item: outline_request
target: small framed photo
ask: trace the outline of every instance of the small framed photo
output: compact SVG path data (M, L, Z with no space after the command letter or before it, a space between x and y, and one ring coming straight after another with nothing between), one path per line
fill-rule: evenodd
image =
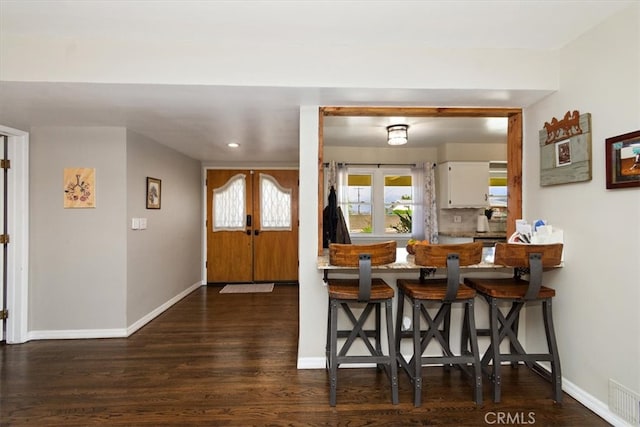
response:
M571 144L570 140L565 140L555 143L556 167L566 166L571 165L572 161L571 160Z
M608 138L605 140L606 150L606 189L613 189L631 187L640 187L640 130Z
M155 178L147 177L146 182L147 186L146 191L146 209L161 209L161 180Z

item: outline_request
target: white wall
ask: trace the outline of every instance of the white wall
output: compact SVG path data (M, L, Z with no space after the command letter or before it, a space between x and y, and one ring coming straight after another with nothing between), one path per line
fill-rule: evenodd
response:
M640 394L640 208L640 188L609 190L605 189L605 138L640 129L640 5L636 5L611 18L562 49L556 66L560 73L560 90L525 111L523 199L525 215L530 221L542 217L565 231L565 268L549 274L550 282L557 292L554 304L554 315L560 349L564 378L603 402L607 402L607 385L611 378ZM543 187L539 186L539 157L538 132L551 117L562 118L569 109L591 114L593 177L589 182ZM531 348L543 345L541 335L530 329L527 334Z
M77 338L123 336L134 331L196 286L201 286L201 272L202 188L200 163L153 141L122 128L74 127L33 127L31 131L30 160L30 239L29 338ZM96 207L92 209L63 209L63 171L64 167L91 167L96 169ZM147 210L145 202L146 176L162 179L162 205L160 210ZM130 230L131 217L147 217L148 229L144 231Z
M317 259L318 239L318 166L318 106L303 106L300 110L300 166L299 191L301 195L309 194L309 197L300 197L299 216L300 223L299 230L299 241L308 243L299 245L299 331L298 354L298 368L316 367L319 362L321 367L324 362L325 347L324 343L327 311L327 293L316 263Z
M126 198L124 194L126 186L126 134L124 128L35 127L30 130L30 220L29 329L31 336L51 331L106 330L125 327L126 279ZM96 207L91 209L63 209L63 170L68 167L96 168Z
M411 148L409 147L397 149L391 148L382 148L368 147L364 149L360 147L345 147L325 146L323 153L323 161L326 162L330 161L362 163L379 163L382 161L386 163L406 163L406 164L431 161L435 162L437 158L437 148L433 147L429 148Z
M202 188L200 163L141 135L128 131L127 136L127 246L127 326L131 325L155 310L176 296L186 291L195 284L201 284L201 235L203 227L202 212ZM146 177L161 179L161 209L146 209ZM147 218L147 230L132 230L129 223L132 217Z
M518 89L547 90L555 88L557 76L550 64L556 61L555 52L529 49L439 49L426 47L420 40L409 40L393 45L393 55L406 61L400 69L395 61L388 61L390 47L380 44L366 46L343 40L338 44L320 43L314 46L302 45L296 37L290 37L290 43L264 44L254 38L246 43L238 43L235 39L215 40L168 40L158 37L135 40L117 39L110 34L106 37L71 37L52 34L24 34L5 32L0 39L0 61L2 65L2 80L13 81L97 82L110 83L187 84L238 86L326 87L402 88L481 89ZM300 64L304 64L304 72L300 72Z
M507 146L506 141L502 143L477 144L473 143L456 143L444 144L438 148L438 163L448 161L502 161L507 160Z

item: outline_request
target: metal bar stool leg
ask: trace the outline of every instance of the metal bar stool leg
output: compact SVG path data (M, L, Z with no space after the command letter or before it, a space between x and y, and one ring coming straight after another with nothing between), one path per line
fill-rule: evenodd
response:
M395 348L396 348L396 340L394 339L393 326L392 300L386 300L385 303L386 311L385 315L386 319L387 333L389 353L389 373L392 391L392 404L398 404L399 399L398 392L398 365Z
M552 357L551 366L551 381L553 390L554 400L559 403L562 402L562 382L561 371L558 348L555 336L552 314L552 301L550 297L542 302L545 330L547 339L548 349Z
M495 403L499 403L501 399L501 368L500 345L499 333L500 323L498 319L498 312L497 301L495 298L491 298L490 305L490 318L491 340L493 367L492 373L493 389L493 399Z
M450 330L451 316L452 304L450 303L443 304L446 312L443 323L442 337L443 337L446 344L446 348L450 350ZM446 364L446 362L443 366L445 372L449 372L451 367L454 365L450 364Z
M469 299L465 304L465 311L463 328L466 328L468 332L468 336L473 357L473 370L474 392L474 399L477 405L481 405L483 401L482 378L482 371L479 353L479 349L476 330L474 310L474 299ZM461 355L464 354L461 347Z
M421 320L421 302L417 300L412 300L413 310L413 360L412 360L414 391L414 406L417 407L421 406L422 396L422 377L421 373L422 361L421 338L421 332L420 328Z
M337 320L338 302L334 300L330 300L330 349L329 362L330 384L330 406L336 406L337 375L337 327L338 329Z
M375 306L375 349L378 356L382 355L381 334L381 303L377 303ZM384 369L384 364L377 364L378 369Z
M402 325L404 313L404 294L402 290L398 288L397 301L396 321L395 326L395 344L396 356L400 358L400 352L402 332Z

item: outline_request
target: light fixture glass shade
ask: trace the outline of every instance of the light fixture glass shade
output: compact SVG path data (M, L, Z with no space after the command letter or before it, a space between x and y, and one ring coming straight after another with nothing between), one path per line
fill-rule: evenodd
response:
M387 127L388 135L388 145L402 145L407 143L408 139L408 125L402 124L392 125Z

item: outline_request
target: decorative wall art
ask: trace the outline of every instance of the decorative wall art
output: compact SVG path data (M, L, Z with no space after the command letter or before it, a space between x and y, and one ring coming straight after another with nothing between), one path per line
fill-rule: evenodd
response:
M63 174L64 195L63 204L64 208L95 208L95 168L65 168Z
M562 120L554 118L549 122L545 122L544 129L539 130L540 154L540 186L546 186L592 180L591 129L591 115L587 113L581 115L576 109L573 112L568 111Z
M611 189L631 187L640 187L640 130L616 136L605 139L606 151L606 188Z
M161 180L155 178L147 177L146 206L147 209L161 209Z

